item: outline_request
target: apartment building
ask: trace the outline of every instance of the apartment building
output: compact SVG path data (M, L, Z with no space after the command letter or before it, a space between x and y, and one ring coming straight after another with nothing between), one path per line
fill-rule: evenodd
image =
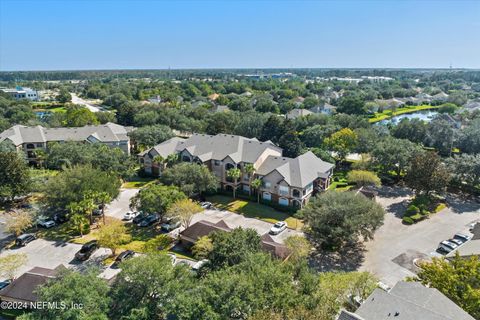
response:
M222 189L231 191L235 188L247 192L252 192L251 182L257 178L261 179L263 184L258 191L263 200L281 205L301 208L306 204L311 196L317 192L326 190L330 184L334 164L323 161L310 152L306 153L295 158L283 157L281 148L269 141L263 142L257 140L234 135L221 134L215 135L195 134L186 139L176 137L166 141L140 154L140 161L143 165L145 172L159 177L164 166L154 160L158 157L165 159L175 153L180 161L197 163L206 165L215 175L218 179ZM236 182L229 178L227 172L233 168L241 169L241 176ZM254 171L252 176L247 173L245 169L248 164L253 165Z
M49 142L58 142L73 141L91 143L101 143L113 147L117 147L123 150L125 153L130 154L130 140L128 134L133 128L127 127L112 123L108 123L103 125L95 125L80 127L72 127L46 128L38 125L30 127L22 125L16 125L0 133L0 142L9 142L13 144L17 150L22 151L26 154L27 161L31 164L37 163L37 156L36 151L41 150L47 150Z

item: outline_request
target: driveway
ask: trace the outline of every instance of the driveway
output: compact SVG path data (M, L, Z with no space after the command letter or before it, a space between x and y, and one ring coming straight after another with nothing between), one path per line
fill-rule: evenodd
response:
M428 259L439 254L435 251L440 241L450 239L455 233L460 232L469 234L468 229L469 224L480 219L480 205L452 196L446 197L449 207L433 215L428 219L410 226L402 225L401 214L406 207L411 194L407 190L383 188L377 200L387 211L384 224L375 234L375 239L365 244L365 256L359 270L373 272L381 281L390 286L406 277L415 275L416 267L412 264L415 258Z
M247 228L253 228L261 235L268 233L273 224L260 220L252 218L247 218L242 215L234 213L229 211L219 210L210 210L210 209L197 214L193 217L191 225L196 222L201 220L205 220L214 223L216 223L221 220L225 221L229 227L234 228L238 227ZM279 234L271 237L278 243L283 243L286 238L293 235L302 235L302 232L287 228L287 229Z
M79 97L74 93L70 93L72 98L72 103L74 104L83 105L91 111L94 112L99 112L104 110L100 107L96 105L90 103L83 99Z
M4 250L0 253L0 257L2 257L14 253L25 253L27 257L27 263L17 270L16 278L34 267L41 267L53 269L60 265L77 270L82 270L91 265L99 265L99 261L110 254L110 250L108 249L101 248L94 253L89 260L82 262L75 261L74 257L76 252L82 248L80 244L58 242L41 239L37 239L29 243L24 247Z
M121 220L126 212L130 210L129 206L131 197L132 198L138 193L140 189L136 189L132 188L133 189L121 189L119 196L106 207L105 212L106 216L114 217Z

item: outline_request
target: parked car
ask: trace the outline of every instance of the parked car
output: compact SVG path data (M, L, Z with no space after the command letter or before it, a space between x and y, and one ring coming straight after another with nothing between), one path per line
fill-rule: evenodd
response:
M462 241L462 243L464 243L470 240L471 240L471 236L459 233L458 233L454 235L454 239L456 239Z
M168 253L167 256L169 256L171 258L172 264L172 265L176 265L175 264L177 260L176 255L172 253Z
M449 239L448 241L453 243L457 245L458 246L462 245L463 243L464 242L458 239L452 238L453 239Z
M140 227L146 227L154 224L158 222L159 222L160 219L158 215L155 214L151 214L137 224Z
M62 212L58 212L53 216L53 220L54 220L56 224L60 224L64 223L68 221L68 217L66 213Z
M35 235L31 234L23 234L16 238L15 243L16 246L20 247L24 246L30 242L36 239Z
M204 259L202 260L201 260L196 263L192 266L192 270L197 272L198 271L206 264L210 262L209 261L208 259Z
M118 264L124 261L133 257L135 253L131 250L127 250L125 251L124 251L118 255L111 267L114 268L118 267Z
M141 212L134 218L133 218L132 222L135 224L138 224L139 223L147 217L149 215L146 213Z
M5 280L1 282L0 283L0 290L8 286L12 281L11 279L6 279L8 280Z
M210 202L201 202L200 205L203 209L209 209L213 208L213 204Z
M96 217L101 216L103 215L102 209L98 208L96 209L94 209L92 213L93 216L98 216Z
M167 222L161 224L161 229L166 231L169 232L180 227L181 225L181 221L179 220L171 220Z
M51 219L48 217L44 216L40 216L37 220L37 225L41 227L49 229L50 228L54 226L55 226L55 221Z
M438 249L447 253L448 253L454 250L458 247L456 244L446 240L444 241L443 241L439 244Z
M81 248L75 255L76 260L84 261L90 258L91 255L99 248L97 240L92 240L92 241L85 243Z
M277 235L283 231L287 228L287 225L285 221L280 221L276 223L271 227L269 233L273 235Z
M140 214L139 213L139 212L128 211L125 215L124 214L123 220L129 221L133 219Z

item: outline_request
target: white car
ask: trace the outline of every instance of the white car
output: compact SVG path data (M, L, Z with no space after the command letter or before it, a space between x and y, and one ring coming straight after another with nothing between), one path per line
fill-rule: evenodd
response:
M51 219L47 217L42 216L37 219L37 225L44 228L48 228L47 229L55 226L56 225L54 221Z
M129 211L124 215L123 220L129 221L133 219L137 216L138 216L139 213L137 212Z
M208 259L204 259L202 260L201 260L197 262L192 266L192 270L196 272L196 271L201 270L199 269L210 261Z
M283 231L287 228L287 225L285 221L280 221L276 223L271 227L269 233L273 235L277 235Z

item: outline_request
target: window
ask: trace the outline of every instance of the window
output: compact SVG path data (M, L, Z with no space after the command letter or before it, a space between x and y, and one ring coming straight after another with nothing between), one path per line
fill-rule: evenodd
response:
M27 149L34 149L35 147L35 145L30 143L31 144L27 144L26 148L27 146Z
M214 165L216 166L220 166L220 164L221 164L219 160L214 160Z
M264 187L266 188L270 188L271 187L271 183L267 181L264 182Z
M247 185L243 185L243 191L248 192L250 191L250 187Z
M235 166L233 164L229 163L228 162L225 166L225 167L227 171L231 169L235 168Z
M307 185L305 189L306 189L306 192L307 194L312 192L313 190L313 183L311 183Z
M39 143L37 144L36 145L37 148L41 148L44 146L40 143Z
M294 189L292 193L293 195L293 197L300 197L301 195L300 191L296 189Z
M266 192L264 193L263 193L262 197L264 200L271 201L271 194L267 192Z
M289 193L289 187L287 186L279 186L279 194L282 195L288 195Z
M278 203L283 206L288 206L289 204L289 203L288 199L284 198L279 198L279 199Z
M190 162L191 160L189 156L185 155L182 156L182 161L186 162Z

